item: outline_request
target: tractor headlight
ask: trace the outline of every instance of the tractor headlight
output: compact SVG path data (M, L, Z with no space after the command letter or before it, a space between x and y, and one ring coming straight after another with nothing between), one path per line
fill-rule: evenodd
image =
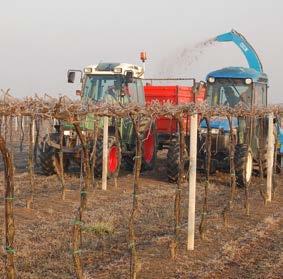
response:
M245 80L245 84L249 85L252 84L252 79L248 78L246 79Z
M122 68L114 68L114 73L118 73L116 74L122 73Z
M205 128L201 128L200 131L201 134L206 134L207 133L207 129Z
M211 130L211 134L218 134L219 133L219 129L212 128Z
M215 82L215 78L213 77L209 77L208 80L209 83L214 83Z
M84 68L84 73L88 74L92 73L92 68L88 67L89 68Z

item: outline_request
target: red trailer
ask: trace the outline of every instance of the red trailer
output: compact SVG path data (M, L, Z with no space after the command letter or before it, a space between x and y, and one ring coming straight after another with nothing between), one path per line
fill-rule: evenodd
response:
M194 103L203 102L205 97L206 92L205 87L189 86L181 86L177 85L173 86L163 86L149 85L148 84L144 87L145 95L145 99L148 106L153 100L157 100L161 103L168 102L168 101L174 104L184 104L194 102ZM177 130L177 124L176 120L165 117L159 117L156 122L156 128L158 136L159 149L168 148L172 136L176 136ZM186 135L189 131L189 120L185 116L184 121L184 127L186 127Z

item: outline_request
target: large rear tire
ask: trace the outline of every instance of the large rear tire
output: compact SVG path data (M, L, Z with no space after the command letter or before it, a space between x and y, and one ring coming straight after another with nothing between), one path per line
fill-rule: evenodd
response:
M238 187L243 187L247 184L248 185L251 181L253 169L253 158L251 148L249 148L247 144L237 144L235 147L235 159L234 157L235 166L236 182Z
M142 146L142 162L141 171L144 171L153 170L155 166L157 157L157 139L156 130L154 126L152 126L150 131L148 131L144 132L144 134ZM132 155L127 155L123 157L123 164L126 170L131 171L133 171L135 163L134 156Z
M54 163L55 158L59 159L59 155L58 150L51 146L45 141L44 143L44 141L40 143L39 147L38 158L37 163L40 168L41 173L47 176L48 176L52 175L56 173ZM53 142L59 143L59 134L50 134L49 136L50 140L55 141ZM68 169L70 161L64 156L63 158L64 170L65 171Z
M144 134L144 138L142 148L142 171L154 170L152 169L154 169L157 157L157 138L156 131L155 127L152 127L151 130L146 131Z
M121 162L121 155L120 144L118 140L117 140L115 136L109 136L108 141L108 169L107 176L109 179L115 177L117 177L119 173ZM97 177L101 177L102 175L103 150L103 142L102 138L97 140L96 153L96 160L94 170L94 176Z
M169 182L173 183L178 181L179 176L180 162L179 158L180 150L179 140L177 139L173 139L170 144L169 147L167 154L167 167L166 165L167 171L167 175ZM189 166L189 156L186 148L185 147L184 162L184 168L185 174L187 173Z

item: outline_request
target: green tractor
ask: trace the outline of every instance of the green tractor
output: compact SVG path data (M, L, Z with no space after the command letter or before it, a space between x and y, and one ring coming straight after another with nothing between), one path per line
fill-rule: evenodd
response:
M142 80L144 72L143 68L139 66L123 63L102 63L86 67L84 71L72 70L68 70L68 83L74 83L76 72L79 72L81 76L82 89L75 92L82 97L82 102L121 104L125 106L130 103L136 103L142 106L145 105L145 98ZM46 135L40 145L38 155L38 160L42 173L46 175L50 175L55 173L54 159L59 156L60 146L60 131L63 131L63 160L64 168L66 171L72 161L80 166L82 149L76 132L72 124L56 121L52 133ZM127 170L133 170L136 144L136 140L132 122L130 118L125 118L117 119L113 118L109 118L108 139L108 178L117 176L122 162L124 166ZM94 177L101 177L102 173L103 137L102 138L103 123L102 119L95 119L93 115L89 114L80 124L88 144L90 155L93 148L93 139L95 124L96 122L99 128L96 149L96 157L94 169ZM157 147L155 125L149 125L150 119L142 119L141 126L144 135L142 151L142 170L150 170L154 168L156 159Z

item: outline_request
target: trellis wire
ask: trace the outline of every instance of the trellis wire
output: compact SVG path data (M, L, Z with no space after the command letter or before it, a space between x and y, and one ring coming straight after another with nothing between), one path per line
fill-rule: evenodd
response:
M86 141L79 125L90 112L96 117L112 117L116 118L131 117L135 128L136 138L136 150L133 193L133 206L129 226L129 237L131 256L131 278L136 278L138 269L138 262L134 227L134 223L136 219L138 204L139 182L139 176L141 164L141 150L142 140L140 132L138 130L140 118L145 117L155 118L158 116L165 116L172 119L184 114L188 117L195 113L202 114L204 117L223 116L228 118L230 127L230 157L231 193L229 203L229 210L233 201L235 182L235 170L233 170L233 147L234 143L232 138L231 117L236 116L245 116L247 117L264 116L272 112L275 116L283 112L283 108L274 106L265 108L255 108L248 110L240 106L236 108L222 107L208 107L205 103L201 104L190 104L174 105L170 103L161 104L156 101L147 107L136 104L129 104L128 106L107 104L103 104L97 105L90 102L73 101L66 97L63 97L59 100L48 96L22 99L22 100L14 98L6 92L4 99L0 101L0 116L2 120L1 131L4 130L4 137L6 140L8 135L7 122L7 118L20 117L21 139L21 150L24 136L24 117L28 117L32 120L29 124L29 167L32 191L31 194L33 198L33 155L32 124L34 119L56 119L69 122L73 124L79 137L83 151L83 159L84 183L81 189L81 194L80 205L76 214L73 229L73 256L75 269L77 278L83 278L83 269L82 260L80 256L81 248L81 227L83 224L83 213L87 205L87 195L91 179L91 173L88 159L89 157ZM7 258L6 273L9 278L14 278L14 260L13 256L14 252L13 243L14 236L13 213L13 163L7 152L6 144L4 139L0 136L0 148L4 158L6 183L5 186L5 209L7 213L5 218L6 222L6 250L9 256ZM178 238L178 230L180 215L178 207L180 203L179 194L180 185L178 183L175 199L175 231L176 243ZM209 172L206 176L207 183L205 190L203 213L207 213L207 188L209 184ZM180 127L180 145L183 129ZM182 172L180 167L179 179L182 177ZM204 227L202 227L201 235L204 232ZM94 142L97 140L94 132ZM93 150L93 157L95 157L95 150ZM61 167L63 167L62 158L61 161ZM179 160L182 162L181 155ZM208 165L208 173L210 168Z

